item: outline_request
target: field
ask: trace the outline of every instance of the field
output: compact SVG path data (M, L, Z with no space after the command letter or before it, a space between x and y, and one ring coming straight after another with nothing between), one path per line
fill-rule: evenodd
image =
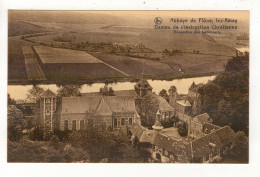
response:
M40 46L34 46L35 51L36 51L40 58L43 64L48 63L102 63L101 61L94 57L90 55L83 51L72 50L66 49L56 48Z
M176 65L181 68L181 69L184 73L189 74L209 73L223 71L224 68L224 64L232 57L226 56L207 55L203 54L198 54L184 53L179 55L173 56L165 56L162 58L162 62L167 63L170 65Z
M18 80L23 81L28 79L27 75L24 58L22 48L22 46L31 45L28 42L20 40L20 37L16 36L14 37L9 37L8 40L8 79L11 80Z
M149 75L159 74L168 73L176 74L178 72L174 70L168 65L157 61L142 59L134 58L126 56L111 55L107 54L96 53L92 53L92 55L107 63L124 72L132 76L140 76L144 71L144 74Z
M46 80L46 79L42 70L37 60L31 47L29 46L23 46L22 48L24 56L25 63L28 79L29 80Z
M44 32L48 31L48 29L41 26L36 25L29 23L21 21L15 21L13 22L9 22L8 27L8 36L12 36L28 34Z
M153 29L153 25L131 25L121 18L99 14L88 14L84 17L80 12L73 15L70 13L64 13L65 15L58 18L59 12L53 16L53 12L29 12L34 15L23 14L22 12L16 12L10 15L9 25L8 54L8 73L9 81L13 82L25 81L34 77L36 80L42 77L41 71L35 71L41 69L48 82L55 82L61 80L81 81L88 80L115 78L127 78L140 76L143 72L151 78L158 78L163 79L167 74L167 78L193 77L221 72L228 59L229 59L237 53L235 48L220 43L218 39L211 36L198 34L175 34L171 31ZM33 67L30 63L25 65L26 59L23 54L22 46L35 46L34 54L40 66ZM31 37L20 39L23 35L46 32L46 31L54 33L41 36ZM166 48L170 51L178 49L181 53L174 55L166 55L162 53ZM32 72L38 72L37 76L33 76ZM129 44L132 48L130 50L126 49ZM52 18L46 19L47 16ZM29 61L35 61L35 59Z
M55 83L60 82L82 82L85 80L101 79L108 78L114 78L125 77L125 75L111 67L105 64L101 61L82 51L76 51L65 49L55 49L51 48L51 52L51 53L42 53L38 56L38 49L42 49L41 52L47 49L49 52L50 50L48 47L43 47L35 46L36 50L33 51L47 79L48 80ZM68 50L65 52L78 53L82 55L84 54L83 58L78 62L63 54L59 55L53 53L52 52L59 52L64 50ZM68 62L63 63L59 58L55 58L56 55L59 57L64 55L65 59L67 57L69 58L63 60ZM53 57L46 58L46 56L52 56L52 53Z

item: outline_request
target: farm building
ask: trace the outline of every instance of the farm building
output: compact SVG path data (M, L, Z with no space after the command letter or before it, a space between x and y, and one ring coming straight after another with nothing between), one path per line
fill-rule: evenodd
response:
M195 126L191 126L188 128L192 130L190 132L187 136L181 137L176 127L163 128L160 123L160 113L158 112L156 116L156 120L152 130L147 129L139 124L134 124L130 129L132 136L132 141L138 140L140 144L147 148L147 149L151 154L151 158L155 161L166 163L189 163L193 162L202 163L208 163L220 160L223 155L226 154L230 147L235 136L234 132L229 126L221 127L217 126L207 122L197 122L197 125L202 128L199 131L198 136L193 136L193 133L198 130Z

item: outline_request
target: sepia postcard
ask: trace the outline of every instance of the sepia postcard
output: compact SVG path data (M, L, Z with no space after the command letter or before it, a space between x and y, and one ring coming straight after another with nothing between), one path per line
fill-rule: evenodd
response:
M249 164L249 23L250 11L108 11L36 10L8 10L8 78L7 139L7 162L73 163L194 163Z

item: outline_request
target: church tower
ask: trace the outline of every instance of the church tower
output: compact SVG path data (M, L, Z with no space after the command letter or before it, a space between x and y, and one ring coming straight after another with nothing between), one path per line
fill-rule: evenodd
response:
M139 81L138 81L134 87L135 87L135 90L137 94L141 97L145 96L149 90L150 91L152 92L152 88L153 89L145 78L142 76Z
M44 131L53 131L54 129L54 113L56 110L56 96L53 92L48 89L48 90L41 94L40 103L40 124L42 128L43 126Z
M169 90L168 89L169 93L169 104L174 108L175 108L175 104L179 97L178 93L177 92L177 88L175 86L171 86Z

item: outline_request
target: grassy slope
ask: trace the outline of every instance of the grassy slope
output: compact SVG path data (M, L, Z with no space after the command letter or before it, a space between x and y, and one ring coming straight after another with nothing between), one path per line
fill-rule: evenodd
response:
M111 55L96 53L92 53L92 55L105 62L113 66L118 69L123 71L133 76L139 75L144 71L145 74L159 74L168 73L170 72L174 74L177 71L172 70L170 66L166 64L151 60L139 59L129 57L125 56Z

